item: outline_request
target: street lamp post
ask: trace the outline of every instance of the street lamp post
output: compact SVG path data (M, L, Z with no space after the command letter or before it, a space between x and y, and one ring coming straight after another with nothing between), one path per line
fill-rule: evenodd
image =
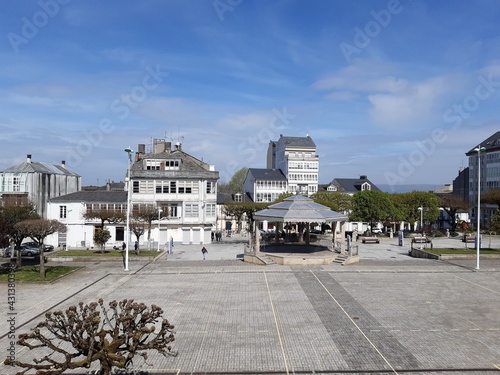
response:
M424 235L423 230L423 207L418 207L418 209L420 212L421 213L420 218L420 230L422 233L422 237L420 243L420 249L424 248L422 244Z
M160 215L162 211L163 213L163 210L162 209L158 207L158 243L157 252L161 251L160 250Z
M481 164L480 166L481 151L485 151L485 147L479 146L473 150L478 153L477 174L478 178L477 193L477 223L476 246L476 269L480 270L480 212L480 195L481 173Z
M127 200L126 223L126 238L125 259L125 271L129 271L129 256L130 234L130 222L131 200L131 172L132 156L133 150L129 147L124 150L128 154L128 158L127 179L126 177L127 185Z

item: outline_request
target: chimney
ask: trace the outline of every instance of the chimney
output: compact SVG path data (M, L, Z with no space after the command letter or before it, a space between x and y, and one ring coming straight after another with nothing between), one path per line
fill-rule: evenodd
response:
M27 163L31 163L32 159L31 161L32 156L33 155L29 154L27 156Z
M360 178L362 180L366 180L367 179L367 175L361 175Z
M154 139L153 150L154 148L153 153L156 154L162 153L166 151L166 143L164 139Z
M66 168L65 160L62 160L61 165L61 167Z

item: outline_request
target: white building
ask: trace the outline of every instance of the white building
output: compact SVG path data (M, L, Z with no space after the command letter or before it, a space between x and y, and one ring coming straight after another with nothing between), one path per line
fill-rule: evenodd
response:
M202 244L211 242L211 231L215 229L216 217L217 180L219 176L214 167L182 151L180 143L171 150L171 143L163 140L154 140L150 152L146 152L146 145L140 144L130 167L130 185L126 182L124 191L82 191L52 199L49 203L49 219L57 219L68 226L67 234L54 234L46 241L54 246L66 244L70 247L93 247L93 237L95 229L101 225L100 220L84 220L83 215L87 209L97 210L101 209L116 210L126 214L128 186L131 190L131 215L141 207L148 207L158 211L158 219L152 222L151 231L151 240L154 247L158 246L158 240L163 249L170 240L175 244ZM110 231L111 237L107 246L120 246L125 241L126 221L115 223L105 223L106 228ZM140 248L148 248L147 231L139 238ZM130 244L136 240L135 235L131 233Z
M0 196L2 201L6 202L10 201L17 202L32 202L36 207L37 213L43 218L47 218L47 203L52 198L78 191L81 189L81 177L75 173L67 169L64 161L59 165L55 165L43 162L33 162L31 155L27 155L26 161L6 169L0 172Z
M288 191L288 184L285 176L281 170L271 169L263 169L249 168L243 185L244 193L248 195L253 202L273 202L282 194Z
M135 159L131 166L131 172L130 181L132 210L148 206L158 209L161 219L154 234L154 240L164 244L171 239L174 243L191 244L202 244L211 242L211 233L216 224L217 183L219 175L214 166L206 163L184 152L179 142L172 148L172 143L161 139L155 139L148 153L144 144L139 144ZM125 189L129 188L127 182Z
M87 220L83 218L83 214L88 210L93 210L95 211L103 209L111 211L116 211L125 214L127 205L127 191L114 191L98 190L96 191L81 191L54 198L49 201L47 211L49 219L56 219L67 226L67 232L54 234L48 237L45 242L61 248L66 245L69 248L94 248L93 238L95 229L101 226L100 220ZM107 244L110 249L113 246L120 246L125 240L125 222L111 223L106 222L105 227L109 230L111 237ZM135 241L135 237L131 238Z
M312 195L318 191L319 157L316 152L316 145L310 136L302 137L287 137L280 135L279 141L271 141L268 148L267 161L267 169L280 169L286 177L288 182L288 192L297 193L307 195Z

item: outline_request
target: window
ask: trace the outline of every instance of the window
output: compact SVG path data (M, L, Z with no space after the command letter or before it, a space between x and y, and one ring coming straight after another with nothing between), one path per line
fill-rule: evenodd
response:
M234 201L237 202L241 202L243 201L242 196L242 194L241 193L237 193L235 194L234 195Z
M60 211L59 214L59 218L62 219L66 219L67 217L67 206L59 206Z
M161 162L158 160L147 160L145 161L146 165L146 170L160 170L160 166Z
M216 205L211 203L212 204L206 204L206 216L209 217L215 217L216 215Z
M207 181L206 186L206 193L209 194L214 194L215 192L215 182L211 181Z
M139 181L133 181L133 193L139 193Z
M124 227L116 227L115 238L116 236L116 241L124 241L125 239L125 232Z
M186 204L185 207L185 217L198 217L199 215L199 208L198 204Z

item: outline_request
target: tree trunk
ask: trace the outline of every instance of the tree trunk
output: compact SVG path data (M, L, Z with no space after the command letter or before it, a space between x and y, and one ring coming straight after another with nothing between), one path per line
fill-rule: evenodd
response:
M44 257L43 244L41 244L40 247L40 278L43 280L45 280L45 268Z

